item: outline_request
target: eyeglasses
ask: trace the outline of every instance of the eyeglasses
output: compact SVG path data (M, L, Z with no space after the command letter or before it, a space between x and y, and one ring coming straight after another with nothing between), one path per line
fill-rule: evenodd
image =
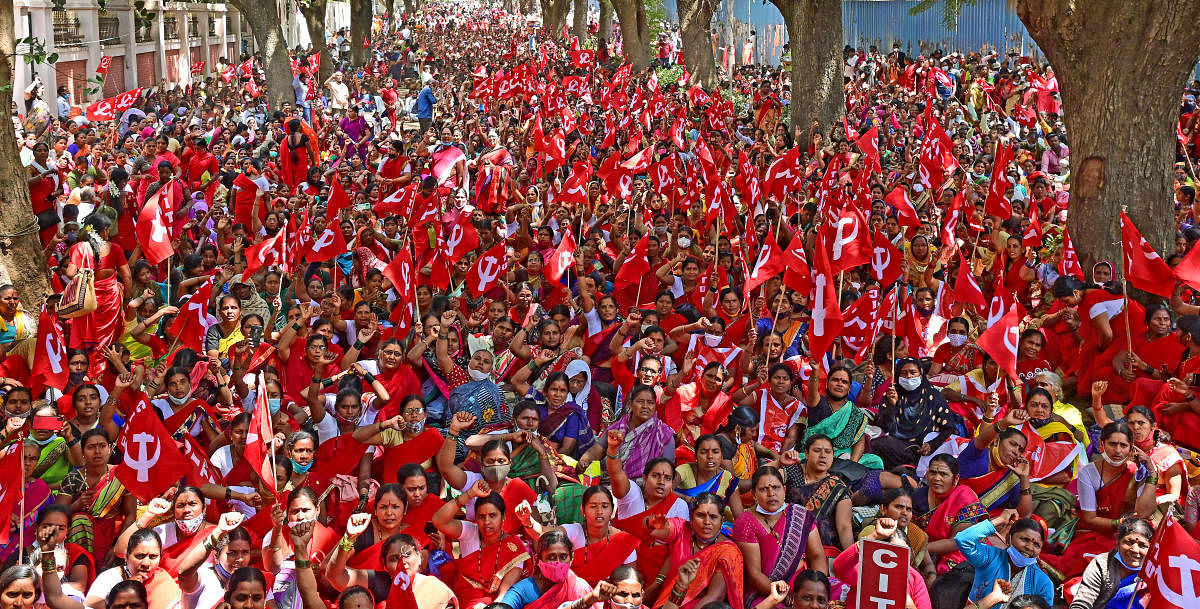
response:
M662 370L648 367L639 367L637 371L640 373L651 373L658 374Z
M402 411L402 414L407 415L417 415L422 414L425 412L424 408L417 408L415 409L406 409Z

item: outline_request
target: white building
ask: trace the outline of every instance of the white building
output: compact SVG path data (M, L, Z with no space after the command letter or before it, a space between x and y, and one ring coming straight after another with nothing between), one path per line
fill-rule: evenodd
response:
M46 100L52 103L58 86L66 86L72 95L72 104L82 105L138 87L151 87L164 82L181 86L191 83L191 65L205 61L202 77L215 74L220 57L231 59L256 48L249 26L234 8L223 4L146 0L146 10L156 14L151 27L135 29L134 11L127 0L109 0L106 11L101 11L93 0L66 0L65 10L54 10L49 0L14 0L16 38L35 37L43 41L48 52L59 53L57 64L28 64L21 57L24 46L18 47L14 68L13 98L22 107L23 92L36 75L46 84ZM280 2L285 39L289 47L309 45L304 20L291 1ZM348 4L330 1L326 22L330 32L349 25ZM95 76L97 67L104 55L112 58L102 91L88 94L88 79Z

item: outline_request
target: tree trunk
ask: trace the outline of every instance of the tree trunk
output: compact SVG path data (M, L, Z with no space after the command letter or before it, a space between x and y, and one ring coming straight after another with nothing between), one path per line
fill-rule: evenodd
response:
M323 83L331 76L333 69L333 60L327 43L325 23L327 11L327 0L307 0L309 1L298 6L305 19L313 51L319 55L319 70L317 75L318 83Z
M365 65L367 54L364 46L370 34L373 12L373 4L371 0L350 0L351 48L350 59L352 66L361 67Z
M718 83L718 77L713 50L711 30L712 18L719 4L718 0L677 0L677 6L685 64L694 82L698 82L708 89L714 89Z
M587 38L588 14L588 0L574 0L573 5L573 34L581 43Z
M387 21L384 26L384 31L390 31L395 23L397 22L395 11L395 0L384 0L384 6L387 13Z
M0 127L0 234L13 235L19 232L30 232L24 235L11 237L8 244L0 243L0 284L11 284L17 287L22 307L35 318L45 299L51 292L47 265L43 253L27 185L27 174L20 160L15 132L11 121L5 121ZM15 30L13 0L0 0L0 65L0 82L14 83L12 59L15 55Z
M599 12L598 37L603 39L611 43L612 31L613 9L610 0L599 0Z
M230 0L229 4L233 6L245 17L252 31L256 43L262 54L267 80L268 106L274 109L279 107L282 102L295 103L295 93L292 85L293 77L281 24L277 13L275 1L265 2L259 0Z
M1200 31L1193 26L1200 18L1200 0L1151 0L1135 3L1113 0L1089 3L1085 11L1069 0L1020 0L1017 14L1054 68L1058 80L1070 150L1072 182L1068 223L1071 239L1084 270L1099 261L1123 259L1118 236L1119 214L1123 205L1148 242L1160 252L1171 251L1175 226L1171 171L1176 147L1175 131L1180 95L1200 54ZM794 60L803 56L794 52Z
M405 9L406 17L411 17L416 13L416 9L415 0L404 0L404 5Z
M791 99L803 102L791 104L791 127L806 128L814 122L818 123L821 131L827 134L844 109L844 96L842 66L842 11L841 0L771 0L780 11L787 28L792 60L791 83ZM735 40L732 50L740 50Z
M646 20L645 5L644 0L610 0L616 14L621 33L623 50L626 61L632 64L633 72L640 72L650 65L650 39L648 24Z
M561 38L568 11L571 6L572 0L540 0L542 15L543 31L548 38L556 39Z

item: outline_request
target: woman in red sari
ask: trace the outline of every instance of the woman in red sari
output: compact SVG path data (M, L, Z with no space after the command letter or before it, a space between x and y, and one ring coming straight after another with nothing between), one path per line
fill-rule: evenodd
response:
M1140 517L1147 517L1155 511L1155 484L1143 484L1137 478L1137 460L1148 461L1147 454L1133 450L1133 431L1123 422L1109 422L1103 426L1100 438L1103 459L1087 463L1080 469L1078 477L1078 522L1069 545L1061 556L1043 554L1042 558L1068 579L1082 574L1088 563L1096 556L1112 549L1115 542L1113 534L1125 514L1135 512Z
M477 162L478 168L476 179L476 205L487 214L504 214L507 209L507 203L511 195L510 187L512 171L515 164L512 156L506 147L500 145L500 140L496 131L490 131L487 137L489 149L480 156Z
M938 574L943 574L965 559L955 544L954 536L969 527L988 518L987 512L972 489L960 483L958 461L947 453L932 456L925 475L925 485L914 490L911 496L913 501L913 523L924 530L928 536L927 549L936 562Z
M1145 318L1146 330L1132 335L1133 343L1132 352L1126 348L1124 341L1116 341L1098 356L1092 378L1108 382L1105 398L1110 403L1129 404L1134 394L1134 385L1138 379L1165 381L1170 373L1165 371L1173 368L1182 360L1183 348L1171 328L1171 318L1169 310L1161 303L1147 307Z
M581 508L583 523L569 523L557 528L564 532L575 548L571 569L583 579L593 586L608 577L617 566L636 563L637 557L637 548L642 541L638 536L622 531L612 525L615 503L612 495L606 487L598 486L589 488L582 493ZM529 533L537 539L544 533L539 524L529 518L529 513L522 509L519 514Z
M40 236L43 246L48 246L58 230L57 217L57 195L62 192L59 169L55 162L51 160L49 146L44 142L38 142L33 149L33 159L26 167L28 184L33 213L39 218Z
M115 544L115 553L119 559L124 556L122 551L137 531L152 527L161 542L161 561L162 567L174 573L188 550L204 541L215 526L205 522L205 503L200 490L194 487L185 486L178 491L172 499L158 497L152 500L143 515L138 518L120 535ZM174 518L162 522L169 512Z
M681 565L694 558L699 561L697 574L689 586L679 607L685 609L703 606L710 602L729 599L734 609L739 609L743 597L742 580L744 567L741 553L737 546L721 532L724 503L717 495L702 492L694 499L690 520L655 515L649 518L650 536L668 547L668 559L665 565L669 574L661 589L665 591L673 590L678 579ZM667 595L660 595L657 606L665 603Z
M83 269L91 269L94 274L94 286L97 308L92 313L68 320L70 331L70 347L84 350L90 353L101 351L115 341L124 331L124 294L131 289L131 274L123 251L109 243L110 219L102 214L92 214L85 220L83 233L87 238L73 246L69 251L69 259L66 271L67 278L73 278ZM102 370L104 358L94 357L91 370L93 377Z
M619 529L635 535L642 541L637 549L638 555L636 566L646 582L646 596L655 599L666 578L668 566L668 546L659 543L649 535L649 520L657 516L685 519L689 517L689 507L685 500L674 493L675 473L672 461L666 458L657 458L647 462L644 468L641 486L631 483L625 472L623 462L619 457L606 459L606 466L622 519L616 521L615 526ZM615 435L610 431L609 438Z
M1070 276L1063 276L1056 280L1052 288L1056 300L1062 300L1064 305L1077 307L1077 313L1081 321L1078 329L1080 345L1080 351L1073 371L1077 373L1077 385L1081 395L1090 390L1091 382L1097 369L1100 355L1114 344L1119 344L1124 349L1128 349L1128 342L1124 332L1116 332L1116 328L1125 328L1127 319L1133 333L1139 335L1143 334L1144 309L1134 301L1128 301L1130 310L1126 311L1126 301L1122 294L1112 292L1105 288L1085 286L1080 280Z
M487 605L502 597L523 575L529 556L522 541L517 537L506 533L504 524L506 509L505 500L483 479L475 482L466 493L447 503L434 514L432 524L447 537L459 540L460 557L457 561L457 571L452 587L462 609L473 609ZM462 521L454 518L469 500L475 500L474 521Z
M280 158L283 182L287 185L290 191L294 191L297 186L306 181L310 165L313 159L319 158L310 137L302 128L301 119L293 118L287 124L287 134L280 154Z

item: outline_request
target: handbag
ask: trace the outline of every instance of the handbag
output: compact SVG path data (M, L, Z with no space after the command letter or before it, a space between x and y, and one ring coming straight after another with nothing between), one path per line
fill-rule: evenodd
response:
M57 311L60 317L64 319L71 319L93 313L97 308L97 304L94 283L94 275L92 269L81 269L64 288Z

